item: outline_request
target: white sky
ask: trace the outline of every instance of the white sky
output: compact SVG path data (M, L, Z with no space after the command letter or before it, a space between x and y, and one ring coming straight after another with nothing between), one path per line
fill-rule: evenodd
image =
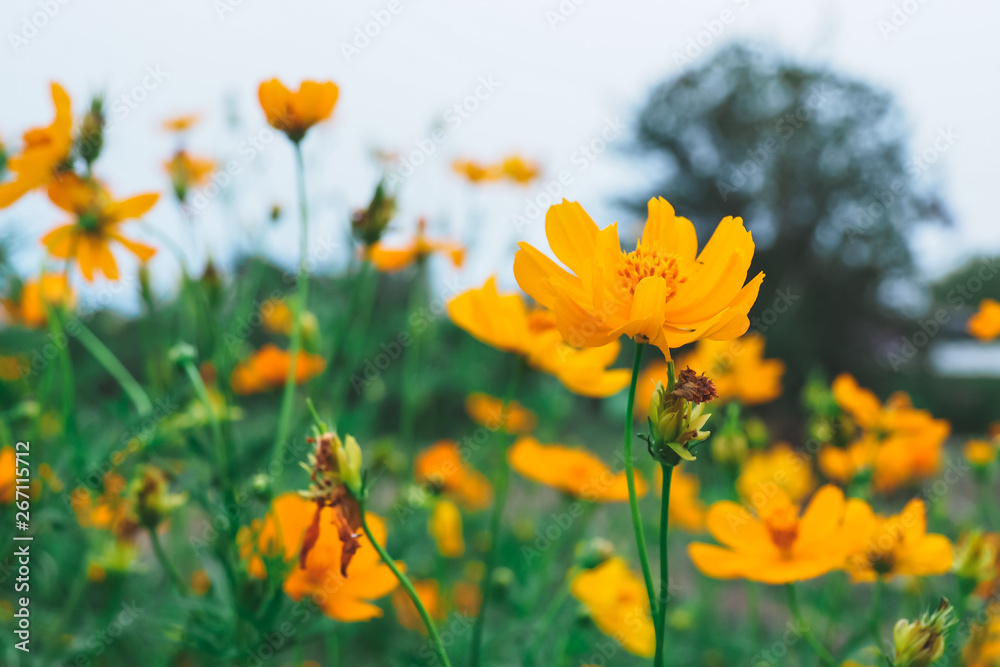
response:
M404 184L399 229L410 229L417 215L427 214L439 233L480 239L460 280L468 286L495 272L510 280L510 257L497 251L521 239L541 241L542 224L516 230L510 218L542 189L495 186L473 191L448 171L455 156L491 160L515 151L543 162L550 180L564 169L573 177L562 196L581 201L602 226L619 214L613 199L647 189L641 166L610 149L582 170L574 155L580 145L599 136L610 119L630 124L652 86L678 70L674 57L726 10L732 17L705 52L731 40L754 38L811 62L823 62L895 92L907 113L918 151L930 147L939 130L950 127L960 137L927 175L941 182L957 219L957 229L915 240L928 274L945 271L973 251L994 252L1000 247L1000 225L994 224L992 156L1000 154L1000 126L996 124L999 4L964 0L855 0L803 2L799 0L705 0L695 3L613 0L562 0L574 12L553 28L546 12L559 12L560 1L377 0L337 3L314 0L174 0L168 4L120 0L3 0L0 16L0 134L9 144L28 126L48 123L52 113L47 81L58 80L67 87L79 112L90 94L104 90L112 101L141 83L149 67L166 75L116 126L97 171L119 195L168 188L161 165L174 146L157 127L166 116L200 110L206 119L190 137L192 151L241 162L245 169L190 227L166 198L148 217L149 223L198 249L226 258L241 224L257 225L272 202L281 202L290 214L261 241L273 257L291 264L297 247L290 148L284 140L273 140L252 161L238 153L239 145L265 126L255 98L258 82L275 75L295 85L302 78L332 79L342 87L333 122L310 134L305 145L313 210L313 239L340 241L349 209L367 202L376 173L370 154L374 148L411 151L451 107L475 91L482 76L500 84ZM40 195L0 213L0 230L23 243L15 258L23 272L39 270L38 237L62 218ZM392 6L399 10L362 51L349 60L341 50L374 15ZM59 10L16 51L10 40L48 1ZM898 31L884 36L878 26L905 4L912 12ZM225 99L231 98L244 124L234 132L225 124ZM165 253L153 262L164 283L175 271L174 261ZM237 199L236 216L220 201ZM611 148L627 146L628 130Z

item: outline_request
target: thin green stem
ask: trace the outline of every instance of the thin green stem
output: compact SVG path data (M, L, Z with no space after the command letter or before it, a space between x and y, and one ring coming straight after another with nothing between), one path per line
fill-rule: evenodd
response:
M183 577L168 557L164 549L157 533L155 527L149 527L148 531L155 556L167 574L179 594L185 597L188 595L187 587Z
M506 425L508 406L512 402L524 364L519 358L504 395L497 434L501 443L499 450L501 460L494 486L495 497L490 519L490 546L486 561L486 567L481 586L481 606L473 630L470 658L470 667L477 667L480 663L486 615L492 596L492 581L499 551L499 537L503 514L506 502L509 479L509 465L507 459L507 449L509 442Z
M570 582L574 573L570 572L556 594L540 617L535 631L523 656L522 663L525 667L531 667L535 664L539 646L544 638L549 632L570 594Z
M231 504L235 505L234 489L232 480L231 461L226 440L224 436L220 423L206 386L192 359L186 359L183 364L185 372L200 400L206 409L212 432L213 439L217 450L218 462L220 469L220 476L227 505Z
M884 648L880 631L881 611L881 601L885 586L884 581L881 576L877 576L873 586L871 604L871 613L869 621L869 632L880 654L884 655Z
M758 583L748 580L746 583L746 593L748 614L749 626L753 641L752 644L756 646L761 641L761 632Z
M82 472L86 464L86 447L78 432L76 425L75 395L73 367L69 351L69 341L66 335L63 323L64 311L58 308L46 306L47 320L55 344L59 352L60 364L62 368L61 377L62 394L61 399L62 421L67 436L73 441L74 449L74 463L78 472Z
M666 464L661 464L663 482L661 498L660 533L659 537L660 559L660 586L655 619L656 650L654 658L654 666L661 667L664 663L665 626L666 612L669 594L668 526L669 522L669 502L673 467Z
M418 392L416 387L419 376L419 371L422 335L412 324L416 318L414 316L420 307L420 302L424 293L424 284L425 276L423 260L418 260L417 275L411 288L407 316L410 327L411 345L405 353L403 375L403 384L401 426L401 439L405 446L414 446Z
M81 322L75 321L74 325L77 340L82 344L110 375L117 381L136 408L140 416L147 416L152 413L153 408L149 398L141 386L108 348L88 329Z
M797 594L794 583L786 584L787 599L790 613L794 622L802 635L820 658L823 663L829 667L837 667L838 663L830 653L816 638L810 626L806 624L798 604Z
M656 619L657 611L657 595L651 572L641 516L639 510L635 479L633 455L633 428L635 395L642 355L645 347L645 343L636 343L635 348L632 373L627 403L624 442L624 464L629 496L629 503L633 527L649 601L652 617Z
M435 625L412 583L406 575L401 572L384 548L373 536L366 520L364 504L362 501L360 510L362 527L371 544L379 554L383 562L388 566L409 596L419 613L425 625L439 659L445 667L452 667Z
M300 250L297 285L297 294L292 304L292 313L293 319L290 341L288 373L283 391L273 452L273 461L280 462L280 455L289 434L294 403L298 357L302 342L302 325L301 316L307 305L308 287L308 215L305 178L305 169L300 142L294 142L300 218Z

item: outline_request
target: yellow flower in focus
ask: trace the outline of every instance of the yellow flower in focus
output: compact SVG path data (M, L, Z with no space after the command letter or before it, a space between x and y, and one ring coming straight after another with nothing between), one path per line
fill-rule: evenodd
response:
M672 467L672 476L668 520L669 525L691 533L702 533L705 528L706 506L699 497L700 487L700 481L697 476L683 472L683 465ZM658 466L655 472L654 485L658 493L662 498L662 466Z
M417 231L413 239L407 244L398 248L387 247L381 240L366 248L367 257L379 271L387 273L400 271L437 253L447 254L455 267L461 267L464 259L464 250L461 245L450 241L433 239L426 236L426 220L422 217L418 222Z
M48 190L49 199L57 206L77 217L74 222L57 227L44 236L41 241L51 255L63 259L75 259L86 280L93 281L95 269L100 270L109 280L117 280L119 275L116 261L111 252L112 241L121 244L143 262L149 261L156 252L156 248L125 238L120 231L121 222L141 217L155 205L159 197L157 193L148 193L118 201L97 181L81 179L73 174L67 174L52 182Z
M192 128L200 119L200 115L196 114L177 115L164 121L162 127L166 130L170 132L178 133L186 131Z
M707 529L722 546L694 543L688 545L689 554L696 568L707 576L719 579L741 578L768 584L783 584L815 578L842 566L847 552L846 517L857 511L855 506L863 502L853 499L845 502L843 492L835 486L821 487L800 517L798 506L779 490L762 506L757 508L757 517L752 516L742 505L729 501L721 501L712 505L707 516Z
M890 578L897 576L928 576L945 574L951 569L953 562L953 550L950 541L943 535L927 534L925 507L922 500L914 499L907 504L900 514L892 516L876 515L867 504L861 502L846 523L849 525L849 555L846 562L846 567L854 581L874 581L877 577Z
M203 569L200 569L193 572L190 579L190 583L191 589L196 596L204 596L211 588L211 580L207 572Z
M400 624L405 628L427 634L427 629L416 607L405 590L398 588L392 594L392 604ZM413 585L422 604L432 619L443 620L446 616L438 582L434 580L411 580Z
M24 281L17 299L2 299L2 305L12 320L29 328L44 328L48 322L47 308L57 308L61 307L72 308L77 297L64 274L46 273L40 279Z
M927 411L913 408L908 396L902 392L895 393L882 405L874 393L861 387L852 376L843 373L833 381L833 394L838 406L854 420L861 429L860 438L867 438L876 443L877 450L874 456L873 486L876 492L888 493L912 481L934 477L940 470L944 443L950 433L950 425L946 420L936 419Z
M177 201L186 202L188 191L193 187L199 187L207 183L215 169L215 162L209 159L191 156L186 150L181 149L176 152L170 160L164 163L165 169L171 181Z
M816 480L808 461L804 456L797 453L788 443L778 443L768 450L752 452L744 465L736 484L740 497L749 502L755 507L761 506L779 489L796 505L807 497L816 486Z
M622 251L616 223L600 230L578 203L565 201L550 208L546 216L546 234L554 254L570 271L563 268L524 241L515 256L514 273L521 288L543 306L555 312L558 328L568 343L581 347L603 346L625 335L639 342L656 345L668 359L671 349L705 338L727 340L741 336L749 327L748 311L756 300L763 272L745 284L755 245L740 218L725 218L699 255L694 225L686 219L675 216L673 208L662 197L649 200L647 223L634 251Z
M974 466L979 467L986 467L997 460L997 444L991 441L979 440L971 440L966 442L963 448L963 455L968 462Z
M259 100L268 122L272 127L285 133L291 141L299 143L309 128L331 116L339 96L339 87L332 82L303 81L296 92L290 91L283 83L276 79L272 79L261 84L259 88Z
M429 485L443 494L453 497L469 510L480 510L489 506L493 497L493 490L488 480L480 473L466 464L454 440L440 440L417 455L414 464L414 473L417 483Z
M243 526L238 537L242 557L248 561L248 572L255 578L263 579L267 577L265 558L280 558L287 564L295 564L284 580L283 591L297 603L309 595L329 618L342 622L359 622L382 616L382 610L370 601L386 596L396 588L398 581L363 534L358 537L357 550L352 557L348 574L343 574L341 566L342 543L339 536L334 515L336 508L324 507L319 516L315 516L316 504L295 493L287 493L275 498L266 519L249 528ZM385 544L386 532L383 519L368 512L366 519L379 544ZM311 524L320 530L303 564L299 555ZM397 562L398 567L405 570L405 564Z
M531 480L554 488L577 498L591 502L619 502L629 500L625 472L616 473L595 455L585 449L568 447L560 444L544 445L528 435L518 439L508 451L508 462L515 471ZM648 490L645 480L636 471L636 490L638 498L644 496Z
M462 518L460 511L454 503L446 499L440 499L435 502L428 524L428 532L434 539L439 553L445 558L458 558L465 554L465 544L463 535Z
M229 381L235 394L246 395L264 392L283 387L288 376L291 356L287 350L283 350L272 344L265 344L249 358L239 363L233 371ZM314 378L325 369L326 362L321 356L299 351L295 373L295 383L300 385Z
M23 136L24 146L22 152L18 155L7 157L5 169L15 175L14 180L0 183L0 209L8 207L31 190L47 186L69 159L72 145L72 118L70 97L58 83L51 83L51 93L55 109L55 118L50 126L27 130Z
M468 396L465 403L466 411L475 422L490 430L497 430L503 425L505 433L522 434L530 432L535 428L537 420L535 415L516 401L511 401L504 410L504 405L501 399L482 393L473 393Z
M1000 302L990 298L981 300L977 311L968 321L966 327L969 334L984 342L989 342L1000 336Z
M479 341L503 351L521 355L531 367L555 376L562 384L575 393L591 397L605 397L617 393L630 382L630 370L607 368L617 360L621 345L616 341L600 347L579 350L567 344L555 325L555 316L551 312L537 309L529 312L519 294L498 294L495 278L490 278L483 287L466 291L447 303L447 311L452 321Z
M653 623L649 613L649 605L646 589L641 579L630 572L625 562L619 557L613 557L593 569L581 571L571 581L571 594L586 607L597 628L603 633L613 638L629 652L636 655L649 658L655 654L655 635Z
M492 165L485 165L472 160L455 160L452 165L453 170L465 178L472 183L481 183L495 181L499 180L503 175L502 170Z

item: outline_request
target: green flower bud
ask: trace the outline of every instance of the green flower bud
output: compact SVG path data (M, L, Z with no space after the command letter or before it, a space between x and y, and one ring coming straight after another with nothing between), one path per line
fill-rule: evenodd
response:
M919 620L911 622L905 619L899 620L895 626L893 632L895 651L894 667L928 667L942 657L945 647L945 637L948 629L957 622L955 618L954 609L947 599L943 599L934 613L922 615Z
M668 465L676 465L682 460L692 461L696 458L691 452L691 447L709 437L709 432L702 429L712 414L705 412L707 402L718 396L711 379L688 368L682 371L671 389L659 383L654 392L649 411L649 426L650 430L649 449L655 460Z

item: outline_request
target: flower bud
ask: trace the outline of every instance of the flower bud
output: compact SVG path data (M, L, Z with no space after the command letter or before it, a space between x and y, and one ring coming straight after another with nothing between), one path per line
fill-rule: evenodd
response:
M943 656L945 647L945 636L948 629L956 623L954 609L947 599L943 599L934 613L922 615L919 620L911 622L905 619L899 620L895 626L893 632L895 651L894 667L928 667Z
M969 583L970 588L984 581L992 580L996 573L996 566L1000 544L1000 540L997 535L985 534L978 530L964 534L956 545L954 555L954 570L959 579Z
M88 167L93 164L99 156L103 148L105 119L103 98L99 96L92 100L90 109L84 117L81 123L77 146L77 151L82 159L87 163Z
M315 444L315 451L309 454L309 463L302 466L310 472L311 486L303 495L309 498L329 500L334 496L341 485L345 486L355 498L360 498L362 487L361 469L362 465L362 453L359 445L353 436L348 435L343 442L336 433L328 432L316 438L311 438L307 441Z
M358 209L352 215L351 221L352 233L357 240L365 245L370 247L379 241L383 233L395 215L396 211L396 202L394 197L388 194L384 179L377 185L371 201L366 209Z
M744 433L738 432L724 432L716 436L711 443L711 450L713 460L721 464L739 465L745 460L748 449L748 441Z
M603 538L593 538L579 543L576 547L574 557L574 561L577 566L586 569L593 569L604 563L615 555L614 544Z
M139 477L133 481L131 490L134 497L137 514L141 524L147 527L152 528L156 526L172 512L187 502L187 494L170 493L168 480L165 473L157 467L146 465L142 469Z
M657 461L669 465L676 465L682 460L696 460L689 448L708 437L709 432L701 430L712 414L705 412L706 403L718 396L715 387L710 379L688 368L682 371L672 389L658 383L652 398L649 413L650 441L650 453Z

